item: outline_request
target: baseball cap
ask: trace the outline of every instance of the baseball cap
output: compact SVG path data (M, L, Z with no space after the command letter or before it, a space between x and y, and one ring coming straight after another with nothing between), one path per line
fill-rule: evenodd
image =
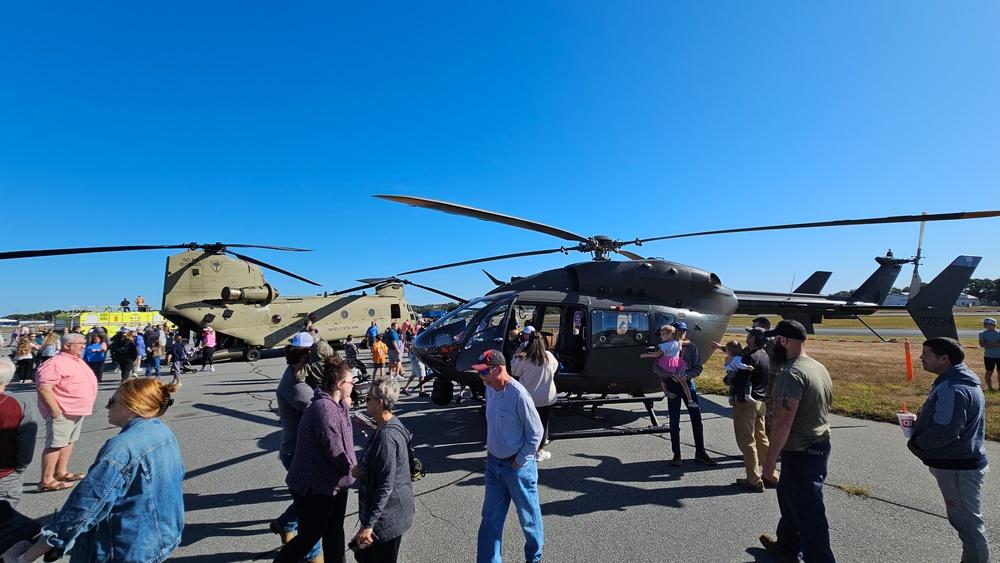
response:
M747 331L749 336L753 336L758 339L766 339L766 333L764 329L759 327L748 328Z
M127 330L125 326L121 326L118 330L118 332L126 332L126 330Z
M506 360L503 355L499 350L486 350L479 358L478 363L471 366L471 369L477 372L483 371L493 367L506 365Z
M781 336L803 341L807 339L807 333L803 325L797 321L788 319L780 321L773 330L765 331L764 334L766 337Z
M305 332L299 332L292 338L291 342L291 346L296 347L311 347L313 344L313 338L309 333Z
M997 321L993 318L986 318L981 322L995 325L997 324Z
M682 321L677 321L671 324L675 329L682 330L688 330L687 324Z
M524 334L531 334L537 331L535 329L533 326L528 325L524 327L524 328L521 332Z

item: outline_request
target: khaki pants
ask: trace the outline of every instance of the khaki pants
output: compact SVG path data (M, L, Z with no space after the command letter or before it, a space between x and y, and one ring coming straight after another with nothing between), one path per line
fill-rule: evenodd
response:
M737 444L744 457L747 479L751 484L756 485L761 483L761 471L760 467L767 459L769 443L765 431L765 406L763 402L757 401L737 402L733 405L733 417L735 436Z

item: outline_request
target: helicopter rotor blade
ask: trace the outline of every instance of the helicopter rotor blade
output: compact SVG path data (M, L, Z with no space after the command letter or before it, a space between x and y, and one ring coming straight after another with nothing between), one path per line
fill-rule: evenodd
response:
M374 279L369 283L359 286L331 293L328 295L339 295L351 293L371 288L387 282L394 281L390 278L388 279L380 279L376 281ZM365 281L363 280L357 280L360 281Z
M655 241L710 235L805 228L830 227L880 224L957 220L984 218L1000 216L1000 210L992 211L962 212L925 215L909 215L862 219L829 221L742 228L717 230L664 236L642 239L636 239L633 243L643 244Z
M406 284L429 291L456 301L460 304L468 303L468 299L465 299L428 286L422 285L405 279L400 281L405 284Z
M56 256L98 253L152 250L161 250L184 249L195 250L200 248L210 252L218 252L223 250L227 247L257 248L284 251L305 252L310 251L305 249L261 245L235 244L226 245L221 243L207 244L192 243L183 244L161 245L133 245L90 247L0 252L0 260L26 258Z
M0 252L0 260L26 258L54 256L97 253L129 251L142 250L155 250L188 248L190 246L185 244L178 245L157 245L123 246L90 247L58 249Z
M245 255L231 251L227 252L238 258L245 261L271 270L310 284L316 286L320 286L323 285L283 269L255 259Z
M619 249L618 248L617 252L622 255L632 260L645 260L645 258L641 256L631 252Z
M565 251L567 249L561 248L523 252L476 259L419 269L400 273L399 275L405 275L425 272L485 262L501 260L513 258L542 255Z
M557 237L566 240L585 243L589 242L588 238L562 229L519 218L461 205L424 198L409 196L375 195L373 197L417 207L431 209L451 214L463 216L525 229Z

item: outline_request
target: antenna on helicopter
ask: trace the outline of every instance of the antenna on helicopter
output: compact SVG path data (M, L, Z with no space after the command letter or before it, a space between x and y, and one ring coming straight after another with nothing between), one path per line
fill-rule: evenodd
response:
M927 223L921 220L918 242L918 246L916 254L913 260L914 266L913 273L910 286L909 299L911 299L917 295L920 290L921 283L921 279L918 271L920 263L922 251L922 241L926 224ZM923 211L922 215L927 215L927 213Z

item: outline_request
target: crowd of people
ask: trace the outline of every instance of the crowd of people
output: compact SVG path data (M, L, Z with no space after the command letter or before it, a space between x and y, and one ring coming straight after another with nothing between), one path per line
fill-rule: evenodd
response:
M72 550L74 560L162 561L179 545L183 521L183 464L174 434L158 418L166 412L181 381L165 385L156 378L124 378L106 406L110 423L123 429L106 443L86 473L75 473L69 463L85 419L92 415L100 376L96 355L111 349L106 333L96 330L88 335L69 332L51 341L51 334L19 340L12 358L0 359L0 501L17 505L23 486L23 472L32 459L36 435L44 425L45 436L38 492L73 489L65 505L34 544L22 545L17 562L33 561L50 551ZM411 474L413 436L392 411L414 378L419 389L427 373L414 356L410 380L401 388L397 380L406 376L399 363L421 326L393 323L384 335L372 324L373 361L379 342L388 349L364 396L366 417L350 415L358 369L357 347L348 339L343 360L309 324L283 349L287 366L275 391L282 432L279 456L293 503L269 525L284 544L274 562L345 561L345 545L363 562L396 562L404 534L413 526L415 508ZM775 533L760 535L760 544L780 561L835 562L822 490L831 453L829 413L833 385L825 367L806 353L807 330L795 320L783 320L772 329L767 318L755 318L744 342L712 343L726 352L726 374L736 442L743 456L746 474L734 484L753 493L775 488L780 518ZM487 422L485 488L476 557L478 562L500 562L505 516L513 502L525 538L524 561L541 561L545 531L538 495L538 463L552 456L545 448L559 362L538 330L526 325L510 362L500 350L486 350L472 367L485 385ZM982 512L981 489L988 470L985 448L985 399L981 381L965 364L963 345L951 338L932 338L923 343L921 366L936 377L907 444L911 452L929 468L941 491L949 520L962 542L962 562L989 561L989 549ZM695 380L703 370L697 346L686 339L687 325L679 321L657 331L666 345L645 357L678 358L657 364L670 418L671 464L680 465L680 408L686 404L695 446L695 461L715 465L706 452ZM28 365L37 386L37 408L5 393L6 385ZM168 349L158 340L166 327L149 327L153 339L142 338L151 354L164 354L173 365L187 353L179 334ZM358 493L357 531L348 544L345 523L349 490L356 485ZM368 437L360 450L354 443L354 425ZM124 330L120 341L135 342L134 331ZM129 359L119 354L114 358L127 373ZM984 332L995 331L996 321L985 319ZM21 358L22 341L28 342L29 358ZM34 368L35 355L45 358ZM992 344L992 333L980 337Z

